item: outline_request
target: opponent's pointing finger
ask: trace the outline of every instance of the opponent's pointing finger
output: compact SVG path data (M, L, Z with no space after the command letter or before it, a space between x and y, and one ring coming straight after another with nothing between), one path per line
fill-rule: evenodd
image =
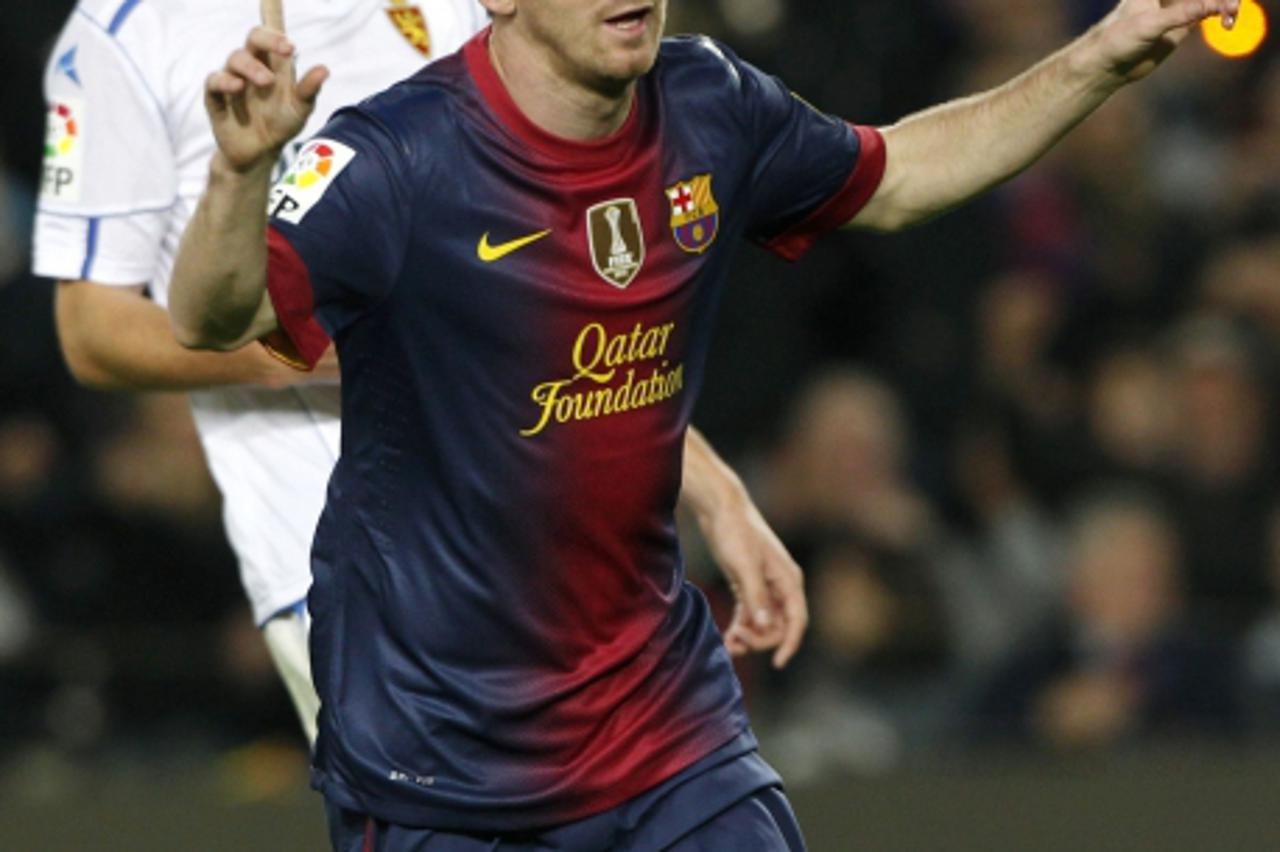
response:
M260 0L260 7L261 21L264 26L281 33L285 32L285 22L283 10L283 0Z
M245 47L252 51L262 53L275 53L284 57L290 56L293 52L294 46L285 35L265 26L260 26L252 29L246 38Z

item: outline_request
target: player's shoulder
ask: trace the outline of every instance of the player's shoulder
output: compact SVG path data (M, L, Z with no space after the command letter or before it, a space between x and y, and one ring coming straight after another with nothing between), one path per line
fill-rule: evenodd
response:
M682 35L663 39L655 69L657 83L667 104L686 113L705 114L720 111L737 112L753 103L763 89L764 73L736 55L732 49L711 37L703 35Z
M142 80L142 85L158 92L164 81L167 58L171 52L169 34L171 28L165 22L163 10L182 0L80 0L71 11L65 25L49 55L45 78L47 90L73 97L87 96L100 97L124 84L134 84Z
M663 40L654 72L661 96L669 109L682 116L695 117L701 122L719 115L731 121L740 121L760 91L761 72L740 58L727 46L705 35L671 36Z
M87 68L104 64L128 66L132 71L152 80L154 85L159 85L164 75L166 59L174 51L172 34L180 29L171 23L188 0L78 0L60 37L59 50L74 50L71 58ZM68 61L59 51L59 59L64 63Z
M743 72L747 66L728 46L706 35L691 34L667 37L662 40L656 70L666 82L688 83L696 80L701 87L711 90L738 89L743 85Z
M372 124L407 154L414 155L417 148L433 148L440 138L440 130L452 123L457 100L465 90L466 70L461 54L454 54L427 65L411 76L339 113L335 118Z
M179 55L193 49L207 49L209 41L233 32L240 38L258 19L260 14L258 0L79 0L69 18L68 28L94 32L103 41L112 41L136 59L148 56ZM220 43L217 50L224 51Z
M126 38L172 15L177 9L185 4L185 0L79 0L71 14L71 21L98 30L104 35L114 38Z

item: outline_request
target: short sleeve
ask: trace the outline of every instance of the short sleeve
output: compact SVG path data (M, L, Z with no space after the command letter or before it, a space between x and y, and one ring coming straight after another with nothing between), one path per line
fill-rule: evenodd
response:
M277 342L267 342L279 354L296 357L311 367L333 338L383 301L396 284L407 249L410 210L405 185L408 178L407 154L378 122L354 108L339 112L320 134L302 147L297 159L273 189L269 200L268 289L282 330L296 352L282 351Z
M176 196L176 166L169 131L155 90L163 57L147 53L146 44L158 51L157 39L147 37L146 28L153 25L144 9L101 22L83 7L76 8L52 50L44 78L47 113L41 187L34 231L34 273L47 277L91 280L107 284L130 285L147 283L156 278L170 211Z
M875 128L854 125L821 112L790 91L781 81L736 58L730 59L739 78L740 106L757 155L751 177L752 196L748 237L791 261L803 255L820 236L847 223L872 198L883 176L885 161L883 138Z

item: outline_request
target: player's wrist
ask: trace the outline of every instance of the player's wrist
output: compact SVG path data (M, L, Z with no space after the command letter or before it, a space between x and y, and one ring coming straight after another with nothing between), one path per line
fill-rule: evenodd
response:
M1068 47L1064 56L1066 72L1072 87L1106 98L1131 82L1130 70L1124 66L1110 42L1112 36L1109 25L1112 19L1108 18L1093 27Z
M1071 44L1061 55L1065 75L1070 88L1097 93L1104 96L1109 95L1125 85L1127 79L1109 55L1107 47L1106 20L1093 27Z
M279 157L279 151L266 152L250 161L241 163L233 161L222 150L216 150L210 164L210 180L245 182L255 182L269 179Z
M726 469L723 474L708 478L700 492L697 500L691 501L691 506L699 523L704 529L714 525L716 519L727 514L741 513L750 499L742 482L731 470Z

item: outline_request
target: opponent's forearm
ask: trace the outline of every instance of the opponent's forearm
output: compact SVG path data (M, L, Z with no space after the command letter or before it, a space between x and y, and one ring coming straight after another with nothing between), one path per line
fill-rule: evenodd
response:
M692 512L702 525L718 511L745 497L746 490L736 473L718 455L702 435L691 426L686 432L682 486L679 503Z
M82 384L102 390L181 391L217 386L247 384L277 388L291 381L293 371L273 359L261 346L250 346L234 352L197 352L184 348L175 340L167 311L135 291L82 281L60 283L56 300L56 322L64 357L72 374Z
M911 116L884 130L887 159L882 186L852 224L882 230L894 230L924 221L962 203L1004 181L1031 165L1122 85L1123 80L1107 72L1098 55L1095 29L1004 85L984 93L953 101Z
M267 251L265 237L267 202L272 159L264 157L245 171L236 171L218 152L211 163L207 188L183 237L174 270L170 292L170 310L174 334L182 345L193 348L233 349L257 339L275 328L275 318L266 290Z

